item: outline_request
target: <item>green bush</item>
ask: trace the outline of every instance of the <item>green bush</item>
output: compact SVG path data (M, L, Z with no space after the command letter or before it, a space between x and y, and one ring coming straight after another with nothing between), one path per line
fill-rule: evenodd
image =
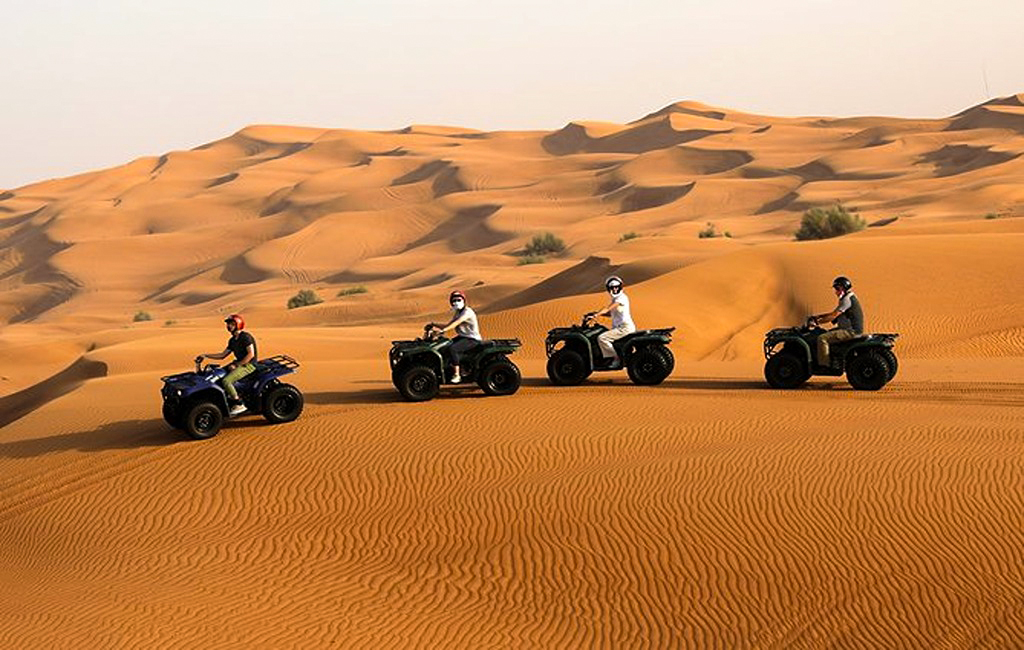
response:
M520 266L525 265L536 264L540 264L545 262L547 258L541 255L527 255L520 258L519 259L517 264Z
M312 290L308 289L304 289L299 291L296 295L289 299L287 305L288 309L292 309L320 303L324 301Z
M641 236L639 233L633 232L624 233L619 239L619 242L623 242L638 238Z
M987 220L992 220L998 218L998 214L996 213L987 213L984 218Z
M706 222L706 227L702 230L698 232L698 237L702 239L709 238L714 238L722 236L717 230L714 224L710 222Z
M367 293L368 289L362 285L351 287L340 290L337 295L339 297Z
M799 241L825 239L844 235L864 229L867 225L862 218L838 203L835 207L827 208L813 208L805 212L802 218L800 228L795 235L795 239Z
M152 321L152 316L148 312L140 310L136 312L133 318L133 322Z
M526 246L525 250L526 254L535 256L553 253L560 253L565 249L565 245L563 241L552 233L548 232L541 235L534 236L531 242Z

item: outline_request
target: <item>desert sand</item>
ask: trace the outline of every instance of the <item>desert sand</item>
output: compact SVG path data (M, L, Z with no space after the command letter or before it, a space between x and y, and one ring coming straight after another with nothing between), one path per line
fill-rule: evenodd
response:
M555 131L503 132L416 125L392 133L257 125L201 147L0 192L0 635L0 648L266 648L1017 647L1024 638L1024 463L1024 94L990 101L945 119L769 117L683 101L628 124L577 121ZM293 382L306 393L306 410L295 423L274 426L252 417L232 421L211 441L191 442L160 419L159 377L189 369L193 355L224 346L223 316L242 311L265 356L286 352L303 363ZM854 392L842 378L815 378L801 391L772 392L761 378L763 333L834 305L830 279L841 273L852 277L872 331L899 331L900 375L878 393ZM405 404L390 383L386 355L392 339L414 337L424 321L441 319L451 289L465 289L488 337L518 336L524 385L514 397L486 398L472 387L446 388L433 403ZM624 277L639 327L675 326L676 372L660 387L633 387L622 373L597 375L578 388L550 387L544 373L544 332L603 304L603 279L612 272ZM840 201L872 226L828 241L794 242L802 211ZM564 239L566 251L521 265L525 244L545 231ZM284 305L300 289L314 289L325 302L289 311ZM731 237L698 238L709 222Z

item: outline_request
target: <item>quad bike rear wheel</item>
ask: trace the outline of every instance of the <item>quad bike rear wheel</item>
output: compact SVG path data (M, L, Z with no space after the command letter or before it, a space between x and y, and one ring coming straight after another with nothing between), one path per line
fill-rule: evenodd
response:
M488 396L501 396L514 394L519 389L521 382L521 376L518 367L507 359L499 359L486 365L480 373L478 384Z
M674 365L674 358L662 353L668 348L653 346L638 350L632 356L627 365L627 372L632 382L638 385L656 385L662 383L670 374Z
M881 389L889 379L890 369L884 357L879 352L871 350L860 353L847 363L846 372L848 382L855 390L869 390L873 391Z
M878 352L882 355L886 362L889 370L887 382L892 380L897 374L899 366L898 360L892 349L888 348L884 348Z
M304 404L303 394L293 385L281 383L270 389L263 398L262 414L268 422L277 424L291 422L298 418L302 412Z

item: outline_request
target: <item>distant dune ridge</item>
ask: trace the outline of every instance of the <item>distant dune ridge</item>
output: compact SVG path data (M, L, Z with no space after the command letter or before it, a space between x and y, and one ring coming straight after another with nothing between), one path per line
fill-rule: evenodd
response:
M944 119L769 117L681 101L625 125L579 120L553 131L495 132L421 124L390 132L258 125L196 148L0 193L0 647L412 648L1015 647L1024 636L1024 291L1024 94L989 101ZM273 427L251 418L230 422L216 439L189 444L160 420L159 376L188 369L195 354L223 348L223 316L243 311L264 353L297 357L307 409L297 422ZM770 392L761 378L764 331L832 307L831 278L852 276L872 330L899 331L900 375L879 394L853 393L842 379L816 378L800 392ZM449 290L466 290L487 337L520 336L524 386L514 397L478 399L473 387L450 389L428 404L403 404L390 384L386 355L391 340L417 335L424 321L443 319ZM568 390L549 386L544 374L543 334L606 302L602 283L610 273L624 277L639 327L675 326L676 373L660 387L632 387L620 372ZM841 203L870 224L863 231L826 241L794 242L803 211ZM545 232L564 240L565 250L527 257L527 244ZM289 310L286 302L301 289L313 289L324 302Z

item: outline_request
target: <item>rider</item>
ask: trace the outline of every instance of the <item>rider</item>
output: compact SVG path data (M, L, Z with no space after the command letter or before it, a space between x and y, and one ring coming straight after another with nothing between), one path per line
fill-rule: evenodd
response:
M631 316L629 299L623 289L623 280L617 276L611 276L606 281L605 286L611 297L611 301L608 306L594 314L594 316L611 316L612 321L611 328L598 336L598 343L604 358L609 361L609 366L613 368L621 366L621 362L612 342L637 331Z
M450 321L442 326L432 325L431 329L439 334L454 329L457 334L448 349L453 365L453 374L451 382L456 384L461 382L460 364L461 358L465 353L479 345L482 340L475 311L468 306L465 294L461 291L455 290L450 293L449 302L454 313Z
M862 309L858 299L852 289L852 282L846 276L839 276L834 279L832 286L839 300L838 304L833 311L810 317L816 323L834 323L837 327L822 334L817 338L818 353L818 361L821 366L830 366L829 345L850 339L862 334L864 330L864 318Z
M220 360L225 358L230 354L234 354L235 360L226 366L227 372L221 381L229 402L231 416L238 415L247 409L239 398L234 383L256 370L254 363L257 358L257 350L255 338L249 332L244 331L245 325L243 317L238 314L232 314L223 320L227 330L231 335L224 350L220 353L202 354L196 357L196 363L200 362L205 358Z

